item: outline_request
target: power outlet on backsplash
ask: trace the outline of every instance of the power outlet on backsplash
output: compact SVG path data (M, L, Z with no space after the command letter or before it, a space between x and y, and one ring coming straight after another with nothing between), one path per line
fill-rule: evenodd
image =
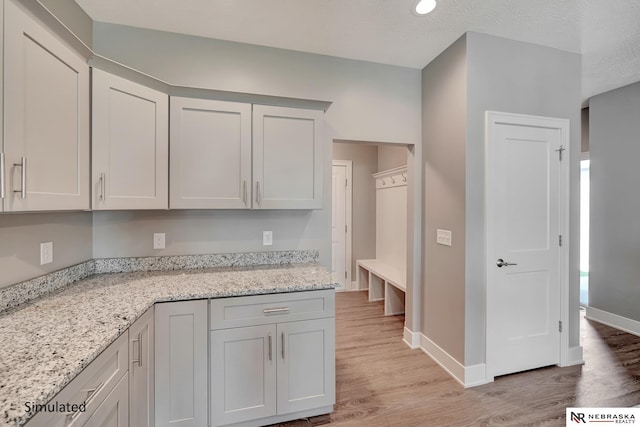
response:
M42 265L49 264L53 262L53 242L46 242L40 244L40 265Z

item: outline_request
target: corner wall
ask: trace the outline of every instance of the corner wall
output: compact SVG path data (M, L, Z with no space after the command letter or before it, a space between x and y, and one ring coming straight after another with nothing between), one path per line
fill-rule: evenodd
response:
M589 109L589 149L591 165L590 210L590 260L588 316L634 333L640 334L640 312L638 305L640 298L640 202L638 196L640 145L640 82L592 97Z
M422 76L423 151L424 189L424 217L423 240L424 248L422 270L424 275L422 293L422 333L429 341L429 345L438 347L460 364L464 363L465 353L465 271L463 267L465 262L465 162L467 118L467 38L465 34L423 69ZM436 229L452 230L452 247L436 244Z
M569 347L579 347L579 166L581 142L580 116L581 112L581 55L545 47L477 33L467 33L468 71L466 178L466 252L465 353L464 365L469 366L483 364L485 360L485 315L486 311L485 288L485 219L484 193L485 111L489 110L551 117L566 118L570 120L570 148L569 152L570 172L570 240L569 327Z

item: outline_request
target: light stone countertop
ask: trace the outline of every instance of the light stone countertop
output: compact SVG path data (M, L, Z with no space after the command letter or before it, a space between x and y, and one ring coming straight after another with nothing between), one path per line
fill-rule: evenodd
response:
M293 264L289 265L243 267L174 271L119 273L93 276L0 314L0 426L23 426L31 415L26 412L25 402L45 404L150 307L158 302L304 291L334 288L329 272L319 264Z

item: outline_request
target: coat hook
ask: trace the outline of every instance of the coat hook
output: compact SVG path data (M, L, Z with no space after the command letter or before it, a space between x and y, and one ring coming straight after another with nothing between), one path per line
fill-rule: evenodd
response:
M385 184L386 186L386 183L384 179L381 179L383 187Z
M394 185L395 184L395 180L393 176L391 177L391 181Z
M405 174L402 174L402 178L403 182L407 182L407 178Z

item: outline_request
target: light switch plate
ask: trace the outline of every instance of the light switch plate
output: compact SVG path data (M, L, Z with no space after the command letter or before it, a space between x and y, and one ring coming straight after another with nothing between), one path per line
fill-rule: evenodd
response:
M265 246L272 245L273 243L273 235L272 231L263 231L263 245Z
M46 242L40 244L40 265L42 265L49 264L53 262L53 242Z
M165 233L154 233L153 238L153 249L165 249Z
M447 230L437 229L437 236L436 243L447 246L451 247L452 245L452 234L450 230Z

